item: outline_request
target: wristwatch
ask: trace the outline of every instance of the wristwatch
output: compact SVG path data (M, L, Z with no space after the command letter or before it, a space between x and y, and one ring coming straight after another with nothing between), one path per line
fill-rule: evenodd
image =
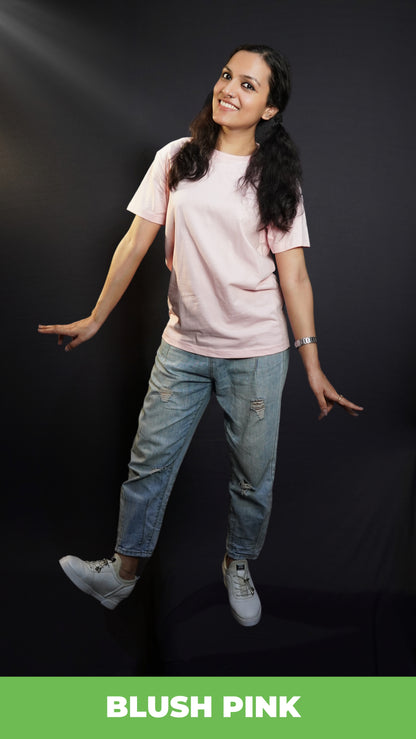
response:
M317 343L317 337L315 336L309 336L311 337L306 337L299 339L297 339L294 343L294 347L297 349L301 347L303 345L305 345L313 343Z

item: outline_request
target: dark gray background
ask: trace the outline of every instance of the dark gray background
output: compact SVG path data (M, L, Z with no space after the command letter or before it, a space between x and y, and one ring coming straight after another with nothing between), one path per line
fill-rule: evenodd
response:
M2 362L3 578L12 578L3 607L7 651L3 674L414 674L414 591L415 353L413 172L415 147L414 58L415 4L404 0L302 0L212 1L199 7L187 0L171 3L104 0L100 3L5 0L0 5L1 204L3 297ZM275 505L265 551L252 568L264 603L264 617L257 629L245 630L231 619L220 574L225 532L227 466L219 411L213 403L203 420L175 486L157 552L133 598L111 614L76 591L62 576L56 559L69 552L88 558L112 554L120 482L125 476L130 444L153 359L166 318L167 281L161 236L151 249L125 297L96 338L69 356L57 349L55 339L36 335L37 323L74 321L90 311L101 288L114 248L132 219L124 209L159 147L186 132L233 47L243 42L267 43L283 51L292 63L294 91L284 121L301 151L304 170L304 193L312 246L307 258L315 293L317 327L322 365L339 391L365 406L365 415L353 420L337 409L321 424L298 357L293 353L283 408Z

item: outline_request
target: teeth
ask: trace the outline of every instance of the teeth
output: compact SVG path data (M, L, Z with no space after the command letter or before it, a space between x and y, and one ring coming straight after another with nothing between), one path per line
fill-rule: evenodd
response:
M228 103L223 100L221 100L220 103L220 105L229 109L234 110L238 110L238 108L230 103Z

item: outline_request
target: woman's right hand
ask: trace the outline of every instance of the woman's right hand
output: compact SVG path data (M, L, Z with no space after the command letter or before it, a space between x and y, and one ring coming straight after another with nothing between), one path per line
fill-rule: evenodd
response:
M89 316L88 318L82 319L73 323L60 325L38 325L38 332L44 334L53 334L58 335L58 345L63 345L65 336L73 339L65 345L65 352L71 351L82 343L90 339L96 334L100 327L93 317Z

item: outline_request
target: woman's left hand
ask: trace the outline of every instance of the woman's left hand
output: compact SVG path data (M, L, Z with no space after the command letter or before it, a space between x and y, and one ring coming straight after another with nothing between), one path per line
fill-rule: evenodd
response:
M341 394L337 392L321 369L308 372L308 380L311 388L319 404L320 410L319 420L327 416L336 403L343 408L352 416L358 416L363 407L357 405L350 401Z

